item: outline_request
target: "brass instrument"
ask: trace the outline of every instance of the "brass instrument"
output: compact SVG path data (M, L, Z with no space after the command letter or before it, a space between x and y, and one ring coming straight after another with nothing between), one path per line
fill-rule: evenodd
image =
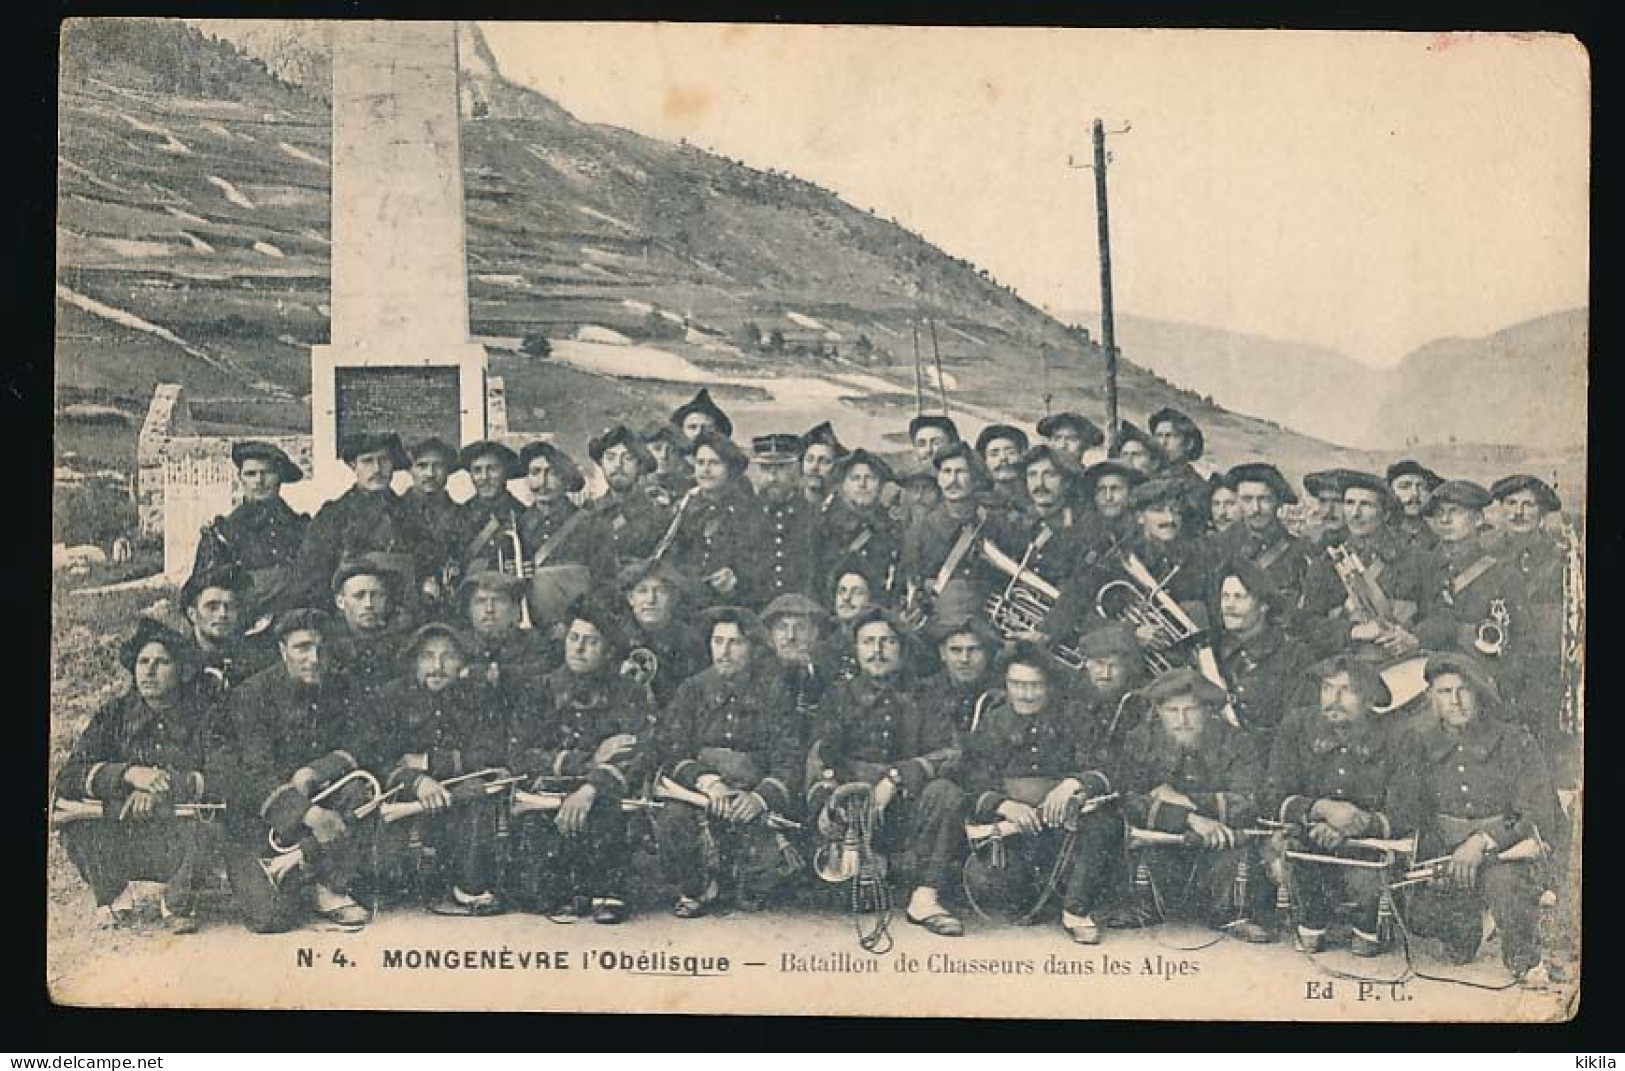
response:
M1189 646L1201 636L1203 631L1176 600L1166 590L1166 585L1180 571L1178 566L1159 582L1136 554L1125 552L1118 557L1127 579L1114 579L1101 586L1096 596L1096 610L1101 617L1126 623L1137 632L1149 626L1154 634L1144 646L1144 658L1148 669L1154 676L1164 673L1178 665L1176 651ZM1119 591L1127 593L1114 610L1111 605Z
M1179 833L1145 829L1129 826L1127 830L1125 846L1130 850L1152 847L1176 847L1197 848L1201 846L1200 838L1190 831ZM1244 843L1248 839L1273 837L1276 830L1258 828L1244 828L1231 830Z
M1546 854L1546 847L1538 836L1529 836L1501 851L1487 850L1483 858L1484 864L1540 861ZM1390 884L1389 889L1398 889L1416 885L1429 885L1443 879L1451 856L1446 855L1414 863L1408 868L1402 879Z
M661 775L655 782L652 792L651 806L661 806L661 801L678 802L701 809L710 808L711 798L698 790L687 788L667 775ZM768 809L760 818L768 828L778 832L798 831L802 828L801 823Z
M528 580L535 574L534 564L524 553L522 539L518 530L517 515L510 513L507 525L497 536L497 571L520 579ZM519 628L528 630L534 628L529 609L529 600L521 598ZM508 546L508 552L504 552L504 541Z
M524 776L494 776L506 774L504 770L497 768L490 768L437 781L444 789L473 780L488 777L495 778L480 785L477 794L453 796L453 803L499 795L513 784L530 779ZM387 825L424 813L425 805L418 801L385 803L379 808L380 820Z
M821 880L834 884L853 880L883 884L887 867L885 857L869 845L877 818L872 803L873 787L864 782L850 782L837 788L819 815L818 826L823 842L815 854L815 871Z
M57 799L53 804L49 818L51 824L56 826L81 821L102 819L106 814L106 802L94 799ZM178 803L164 807L163 815L179 818L192 818L204 821L211 821L226 809L226 803Z
M352 811L352 818L358 820L367 817L398 793L400 787L384 791L376 777L364 769L356 769L337 779L310 799L311 806L318 805L351 783L362 782L369 790L369 798ZM274 853L284 856L302 854L297 845L287 846L281 844L274 829L268 833L268 843Z
M662 561L675 542L686 514L700 488L694 487L687 491L678 503L668 527L657 544L651 556L656 561Z
M1001 819L995 822L965 825L965 834L970 847L973 851L995 840L1021 834L1021 829L1016 823L1008 819ZM1063 822L1063 828L1073 828L1078 819L1120 798L1118 792L1111 792L1084 799L1081 794L1075 795L1069 803L1066 817Z
M1510 624L1510 617L1505 600L1501 598L1493 598L1488 609L1488 617L1477 625L1473 645L1478 652L1489 657L1499 657L1504 651Z
M1391 602L1378 585L1370 570L1357 551L1343 544L1331 544L1325 550L1354 609L1353 619L1357 624L1374 623L1386 629L1399 628L1415 611L1414 605L1403 602Z
M554 813L561 808L569 793L558 791L532 792L521 790L514 790L511 814L515 817L529 813ZM658 810L665 805L658 800L641 798L623 798L619 803L619 811L629 813Z
M1008 640L1025 634L1042 631L1043 624L1059 600L1060 590L1027 565L1037 546L1037 539L1030 543L1020 562L1013 560L990 540L984 539L979 546L985 561L1010 578L1004 590L990 595L986 605L986 612L993 627ZM1057 643L1050 648L1050 653L1070 669L1077 671L1084 667L1084 658L1078 649Z

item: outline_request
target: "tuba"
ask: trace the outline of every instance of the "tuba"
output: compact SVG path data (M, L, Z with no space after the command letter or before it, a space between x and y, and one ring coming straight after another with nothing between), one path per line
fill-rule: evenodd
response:
M1009 557L992 540L982 539L980 549L985 561L1009 578L1005 588L989 596L985 611L993 627L1006 639L1013 639L1024 634L1042 631L1042 625L1059 600L1060 590L1028 566L1031 556L1041 545L1042 533L1050 530L1046 528L1028 546L1019 562ZM1056 643L1049 652L1071 670L1082 670L1084 663L1083 655L1075 648Z
M1166 590L1166 584L1180 571L1178 566L1159 582L1147 567L1133 552L1123 552L1119 559L1126 579L1112 579L1102 586L1096 594L1096 611L1101 617L1126 624L1137 632L1148 625L1154 634L1145 646L1144 658L1148 669L1153 675L1160 675L1179 664L1179 651L1196 643L1204 631Z

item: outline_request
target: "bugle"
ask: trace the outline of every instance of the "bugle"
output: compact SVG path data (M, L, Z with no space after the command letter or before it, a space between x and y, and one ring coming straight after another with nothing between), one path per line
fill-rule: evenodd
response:
M1486 866L1498 863L1533 862L1544 858L1547 850L1543 841L1537 836L1529 836L1501 850L1489 849L1484 853L1483 862ZM1402 879L1392 883L1389 888L1396 889L1416 885L1428 885L1444 879L1451 856L1445 855L1415 863L1407 869Z
M356 769L334 781L324 789L311 797L310 802L313 806L320 804L351 783L362 783L370 790L369 798L356 807L351 813L352 820L360 820L371 814L399 792L399 787L385 791L374 775L364 769ZM274 829L268 833L268 843L273 852L279 855L302 854L296 845L286 846L281 843Z
M57 799L53 804L50 814L50 824L61 825L81 821L102 819L106 814L106 802L95 799ZM209 822L226 809L226 803L177 803L163 805L162 810L154 813L179 818L193 818Z
M523 542L517 526L517 515L510 514L507 525L498 535L499 541L496 546L497 562L497 571L524 580L530 580L534 574L534 566L524 553ZM528 630L534 627L529 610L528 600L521 599L519 628ZM504 552L503 541L508 544L508 552Z
M666 775L662 775L656 780L652 793L653 799L651 803L658 806L658 801L680 802L701 809L709 809L711 802L710 797L698 790L687 788ZM764 810L762 820L768 828L777 831L796 831L802 828L801 823L770 810Z
M991 841L1021 834L1022 830L1013 820L1000 819L991 823L965 824L965 834L970 847L974 850ZM1111 792L1087 798L1069 807L1067 817L1063 825L1069 824L1119 798L1119 793Z
M514 790L511 814L516 817L528 813L551 813L560 810L569 793L561 791L545 791L533 792L522 790ZM660 801L642 798L624 798L619 801L619 809L624 813L658 810L665 805Z
M1158 830L1143 829L1130 825L1127 830L1125 845L1130 850L1151 847L1173 846L1195 848L1202 847L1200 837L1190 830L1178 833ZM1248 839L1267 838L1275 835L1275 830L1256 828L1233 829L1232 833L1243 842Z
M490 768L437 781L444 788L450 788L476 779L490 777L494 779L477 786L476 792L462 794L452 793L452 804L498 795L512 785L530 779L525 776L498 776L506 773L500 768ZM380 821L387 825L424 813L427 807L420 801L384 803L379 809Z

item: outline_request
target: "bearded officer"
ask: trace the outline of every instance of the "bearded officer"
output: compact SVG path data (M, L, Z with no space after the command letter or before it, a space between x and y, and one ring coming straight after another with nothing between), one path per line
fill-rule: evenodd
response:
M1396 824L1418 834L1417 857L1430 859L1445 853L1439 879L1406 896L1408 920L1416 933L1442 938L1451 961L1466 964L1477 957L1482 936L1481 915L1487 907L1499 932L1503 965L1519 980L1541 961L1538 927L1543 850L1522 861L1500 861L1495 856L1527 841L1543 849L1557 828L1557 802L1545 756L1526 730L1495 715L1500 701L1493 680L1470 658L1455 653L1430 656L1425 672L1434 719L1407 741L1393 795Z
M740 607L716 607L703 614L711 665L680 685L657 733L662 764L671 778L684 787L704 794L708 802L704 810L669 802L657 818L662 865L680 893L672 912L680 918L699 917L729 903L756 912L768 904L793 874L783 838L766 824L770 814L789 816L799 793L805 739L783 676L768 649L768 637L750 612Z
M876 820L876 846L891 856L913 888L905 914L909 921L938 936L961 936L964 925L938 899L959 849L964 798L960 787L942 774L959 759L958 743L948 712L926 708L914 694L905 669L904 630L887 612L873 607L857 618L853 632L859 675L829 688L815 716L809 760L808 814L820 814L843 785L868 784Z
M298 587L297 604L314 608L328 605L331 597L330 582L341 562L366 556L399 575L401 597L414 606L426 580L433 589L437 567L432 537L421 527L417 514L390 489L394 473L411 465L398 435L390 432L346 436L339 453L354 472L354 485L342 495L322 506L308 526L294 573Z
M1394 837L1395 827L1387 812L1389 787L1395 780L1401 758L1395 722L1378 718L1373 709L1388 706L1393 699L1374 665L1341 654L1317 664L1312 673L1319 686L1319 704L1285 719L1275 736L1268 765L1266 804L1288 828L1286 847L1319 854L1336 853L1350 837ZM1338 905L1348 898L1355 902L1353 952L1360 956L1378 956L1383 950L1377 923L1381 875L1371 869L1316 862L1284 860L1283 864L1297 915L1297 944L1310 954L1321 950Z
M752 439L752 460L762 478L756 500L759 508L757 559L751 566L752 575L761 578L756 595L764 600L812 590L818 508L802 494L802 438L788 434L770 434Z
M1136 899L1134 910L1112 920L1114 924L1155 924L1176 916L1200 921L1252 943L1268 943L1274 935L1252 916L1254 904L1269 899L1255 894L1249 881L1245 892L1238 888L1238 869L1251 849L1241 831L1254 823L1263 777L1262 759L1254 740L1228 724L1220 713L1228 698L1225 692L1188 667L1179 667L1161 676L1144 692L1153 715L1129 734L1121 767L1123 787L1128 794L1124 809L1131 825L1139 829L1184 837L1181 844L1131 843Z
M603 473L607 490L590 505L591 517L584 523L582 539L590 556L589 563L595 578L610 579L631 562L649 557L669 524L669 513L648 492L644 482L658 470L656 460L634 433L624 425L615 425L589 441L588 455Z
M192 572L194 576L222 566L234 565L247 571L254 582L251 601L243 606L244 618L251 623L263 615L285 608L296 593L295 574L310 518L293 510L281 496L281 487L303 480L303 471L280 448L262 441L234 442L231 453L242 501L229 513L205 525L198 544Z
M1423 550L1431 550L1437 546L1438 539L1427 519L1427 507L1434 491L1445 481L1435 472L1414 459L1403 459L1387 467L1386 479L1398 508L1393 515L1393 523L1403 537Z
M1087 800L1113 791L1103 738L1083 703L1066 691L1071 677L1047 652L1032 643L1018 642L1005 659L1003 671L1004 696L992 702L966 735L963 779L969 794L972 823L1007 821L1015 825L1020 835L1003 839L1004 865L972 866L981 890L978 900L995 899L1038 912L1041 899L1059 893L1061 927L1076 944L1099 944L1102 936L1094 914L1109 886L1122 840L1122 814L1114 807L1101 807L1079 816L1068 812ZM1059 888L1048 888L1047 878L1064 873Z

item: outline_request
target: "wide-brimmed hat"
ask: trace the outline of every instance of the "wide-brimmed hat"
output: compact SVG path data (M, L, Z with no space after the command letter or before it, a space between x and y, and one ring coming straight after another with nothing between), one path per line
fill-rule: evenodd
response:
M632 455L637 462L641 473L652 473L658 468L658 464L639 436L624 424L618 424L607 429L589 441L588 448L588 455L595 464L601 464L603 456L612 446L624 446Z
M858 448L848 453L837 462L832 471L832 486L838 487L852 469L860 465L868 465L882 483L894 481L895 477L891 466L879 456L866 449Z
M1072 427L1078 434L1082 449L1087 450L1101 445L1105 440L1105 434L1100 427L1080 414L1068 411L1046 416L1037 423L1036 427L1039 435L1048 438L1053 437L1061 428Z
M544 458L563 483L566 493L580 492L585 487L585 477L576 462L557 446L544 440L538 440L524 446L517 459L517 476L526 474L532 460L538 457Z
M413 463L426 456L439 456L443 458L451 472L460 471L463 467L459 451L450 444L438 437L431 436L420 441L410 447L408 452Z
M691 458L703 447L708 447L718 454L731 475L736 476L745 471L751 463L750 457L726 435L716 430L706 430L698 435L686 448L688 454Z
M559 620L567 626L571 621L580 620L590 623L599 633L614 656L626 648L626 639L622 626L623 613L621 607L611 603L592 592L585 592L573 599Z
M374 432L349 435L340 443L340 459L353 466L357 458L362 455L382 451L387 452L396 470L410 467L410 459L405 450L399 435L395 433Z
M1008 424L992 424L983 428L976 440L975 447L977 453L984 455L989 444L998 439L1005 439L1015 443L1018 453L1025 454L1029 447L1029 439L1026 433L1019 428Z
M830 422L824 421L809 430L802 435L801 449L804 454L808 447L815 445L829 446L834 452L837 459L846 454L848 450L839 440Z
M1158 477L1149 479L1133 488L1129 495L1128 504L1131 509L1138 510L1151 508L1168 502L1181 503L1188 490L1188 485L1180 480Z
M1340 470L1342 487L1345 493L1352 489L1368 490L1378 495L1387 503L1392 504L1394 500L1392 490L1385 479L1372 473L1355 470Z
M777 596L761 611L760 618L763 624L771 627L772 620L781 616L806 616L821 622L830 616L829 611L807 596L797 592L787 592Z
M1442 652L1429 655L1424 670L1424 679L1430 687L1438 677L1454 673L1469 682L1483 699L1497 704L1501 703L1501 694L1495 678L1481 662L1463 653Z
M1026 469L1039 460L1049 460L1069 482L1075 485L1083 479L1084 473L1074 456L1047 443L1042 443L1032 447L1023 454L1018 462L1018 468L1025 473Z
M1076 644L1078 651L1086 658L1101 658L1111 656L1120 656L1129 660L1131 664L1137 664L1142 654L1141 646L1133 629L1123 623L1111 621L1101 624L1082 634Z
M223 564L192 574L184 584L179 594L180 607L190 609L205 590L215 588L234 592L242 599L251 595L254 585L250 572L234 564Z
M1490 505L1493 499L1490 491L1471 481L1460 479L1454 479L1442 482L1435 487L1423 511L1424 516L1430 516L1445 504L1455 505L1465 509L1481 511Z
M523 474L519 456L507 445L491 440L481 440L469 444L462 449L459 458L462 469L469 469L477 459L484 457L495 457L503 466L506 479L511 480Z
M276 637L281 640L297 631L315 631L325 635L332 628L332 618L325 612L316 608L302 607L287 611L277 617L273 627Z
M1362 694L1374 708L1386 708L1392 706L1392 695L1377 666L1373 663L1349 654L1338 654L1315 663L1310 669L1312 679L1324 681L1340 673L1347 673L1354 688Z
M679 595L685 596L692 591L692 583L685 573L665 559L650 557L632 561L620 569L616 576L617 587L623 592L629 592L645 579L653 576L665 579Z
M1279 586L1267 572L1250 559L1240 555L1234 555L1223 560L1212 574L1212 605L1216 610L1224 579L1232 576L1239 580L1253 598L1266 604L1274 615L1284 611L1283 600L1284 594Z
M999 652L1003 645L1003 638L981 613L961 612L953 614L938 614L927 628L927 635L931 642L940 645L955 635L969 634L975 636L989 654Z
M960 434L956 424L949 416L942 414L920 414L910 421L908 427L909 438L911 442L923 428L936 427L944 431L950 440L956 442L960 440Z
M1199 703L1213 707L1223 706L1227 699L1227 693L1193 668L1180 666L1162 673L1142 689L1141 694L1153 709L1162 702L1181 695L1192 695Z
M1422 478L1427 489L1432 491L1445 481L1440 475L1414 459L1403 459L1393 464L1389 465L1385 474L1386 480L1390 485L1397 479L1404 476L1417 476Z
M973 490L985 491L992 487L993 481L985 462L978 451L963 440L959 440L939 451L932 460L933 468L939 472L948 461L958 458L965 459L971 472L973 483Z
M715 429L725 436L732 436L733 426L730 418L712 399L707 388L701 388L691 400L674 410L670 418L670 423L680 429L689 414L704 413L711 417L715 424Z
M1107 476L1117 476L1126 480L1131 489L1146 481L1149 477L1139 470L1116 460L1104 460L1091 465L1084 470L1082 478L1084 486L1091 489L1100 478Z
M292 484L304 479L303 470L280 448L271 443L255 440L234 442L231 449L231 461L239 471L247 460L256 460L272 464L284 484Z
M1119 422L1118 429L1117 441L1108 452L1108 457L1115 458L1120 456L1123 445L1129 442L1137 442L1154 454L1157 452L1156 444L1147 433L1131 422L1125 420Z
M1187 460L1196 460L1201 458L1205 450L1205 438L1201 429L1192 418L1181 411L1170 407L1164 407L1151 415L1146 422L1153 435L1158 425L1172 422L1189 443L1190 451Z
M190 664L196 663L195 647L188 638L153 617L139 616L136 621L132 635L119 646L119 664L133 674L135 661L143 648L152 643L161 643L176 662Z
M470 641L460 630L445 622L431 621L420 626L410 634L401 648L400 655L403 662L409 662L415 658L422 645L430 639L439 637L451 640L457 648L465 660L474 657L474 648Z
M1234 466L1225 473L1222 479L1223 485L1233 491L1237 490L1241 482L1258 482L1267 485L1282 504L1296 504L1299 500L1298 496L1284 476L1275 465L1265 462L1249 462Z
M398 588L401 578L397 570L385 566L372 556L364 554L343 559L333 574L330 587L333 594L338 595L349 580L358 576L375 576L385 581L391 595L398 594Z
M477 591L491 591L496 592L516 601L523 597L528 585L524 579L505 572L487 568L474 571L463 578L456 589L456 597L459 603L465 606L469 597Z

